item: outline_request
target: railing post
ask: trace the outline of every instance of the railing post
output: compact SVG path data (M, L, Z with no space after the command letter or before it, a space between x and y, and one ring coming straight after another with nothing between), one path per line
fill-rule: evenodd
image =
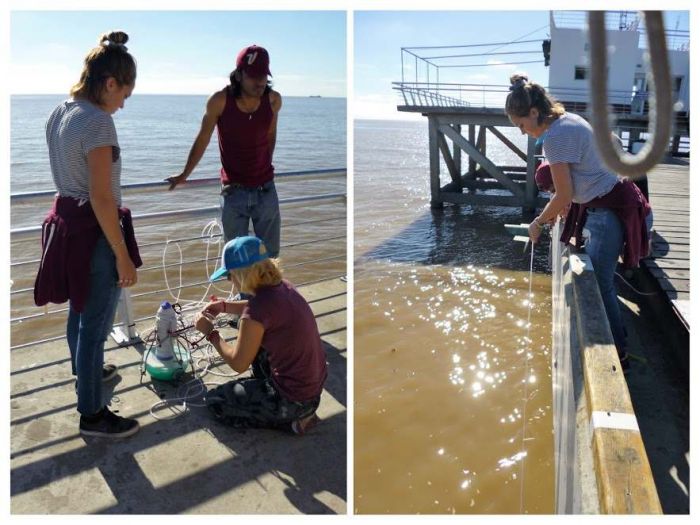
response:
M113 326L111 336L117 344L122 345L129 344L140 339L135 326L133 307L130 293L128 289L124 288L121 292L119 302L117 308L117 314L118 318L123 324L123 326Z

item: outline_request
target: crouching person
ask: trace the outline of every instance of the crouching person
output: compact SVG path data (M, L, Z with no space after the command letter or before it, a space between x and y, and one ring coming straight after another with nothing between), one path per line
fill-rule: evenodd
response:
M291 283L283 279L277 260L269 258L264 244L257 236L236 237L226 244L222 258L222 267L210 277L211 281L228 278L239 292L251 294L248 300L226 302L218 301L209 303L196 318L195 327L204 334L228 365L239 373L245 372L252 364L252 376L232 381L216 388L207 394L207 405L217 420L238 427L261 427L283 429L302 435L318 421L316 414L327 373L326 358L314 316L308 304ZM214 327L211 319L223 313L239 315L238 336L234 342L228 344Z

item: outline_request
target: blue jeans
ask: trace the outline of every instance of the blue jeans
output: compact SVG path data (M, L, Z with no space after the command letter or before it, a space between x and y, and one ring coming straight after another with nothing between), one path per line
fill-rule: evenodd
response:
M117 285L118 277L114 254L105 237L101 235L92 254L90 269L90 286L86 303L82 312L76 312L70 304L67 325L67 339L70 350L72 371L77 378L78 411L83 415L93 415L104 407L102 396L102 370L104 362L104 343L111 330L121 290Z
M626 350L626 331L623 323L615 286L614 279L619 256L622 252L624 240L624 232L622 224L613 210L605 208L589 208L585 228L589 230L591 236L585 246L586 253L590 256L611 330L618 354L622 355ZM646 218L647 231L651 230L654 215L650 213Z
M586 253L590 256L598 283L602 299L618 354L622 355L626 348L626 335L617 296L614 280L619 255L622 251L624 239L623 226L613 210L605 208L589 208L585 227L590 231L590 237L585 246Z
M275 186L274 181L270 181L260 188L232 188L228 194L221 196L222 220L225 242L237 237L248 235L250 221L252 220L255 235L262 239L271 257L278 257L280 249L280 237L281 221L278 197Z

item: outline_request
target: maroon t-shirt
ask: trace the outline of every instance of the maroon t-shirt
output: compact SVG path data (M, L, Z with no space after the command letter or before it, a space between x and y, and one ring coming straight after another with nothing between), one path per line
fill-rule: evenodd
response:
M280 394L289 401L300 402L312 399L321 393L327 374L326 357L313 313L307 302L288 281L284 280L278 285L260 288L249 301L241 316L261 323L265 329L261 346L267 350L273 380Z
M247 187L256 187L261 186L273 179L274 173L269 138L269 132L273 117L273 112L270 101L269 93L263 95L256 111L250 114L242 112L238 107L232 94L227 92L224 110L217 122L217 126L220 154L222 166L221 172L221 180L223 184L237 183Z

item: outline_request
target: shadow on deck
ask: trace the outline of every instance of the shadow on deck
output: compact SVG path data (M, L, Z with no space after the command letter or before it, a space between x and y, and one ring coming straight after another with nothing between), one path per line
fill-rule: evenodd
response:
M80 437L68 348L64 341L13 351L11 358L11 510L13 514L135 513L139 514L346 513L346 374L346 285L337 278L299 289L314 310L327 354L329 373L318 412L322 422L303 438L270 430L237 430L215 423L205 408L192 406L185 415L170 420L158 421L148 411L162 397L173 397L177 388L164 384L140 383L140 355L133 346L106 351L106 360L119 365L119 379L105 386L105 395L115 412L140 419L141 431L130 439L109 441ZM231 379L211 374L204 381L221 382ZM156 415L167 418L172 413L161 409ZM213 372L227 373L225 366L216 366ZM138 326L145 332L152 327Z

